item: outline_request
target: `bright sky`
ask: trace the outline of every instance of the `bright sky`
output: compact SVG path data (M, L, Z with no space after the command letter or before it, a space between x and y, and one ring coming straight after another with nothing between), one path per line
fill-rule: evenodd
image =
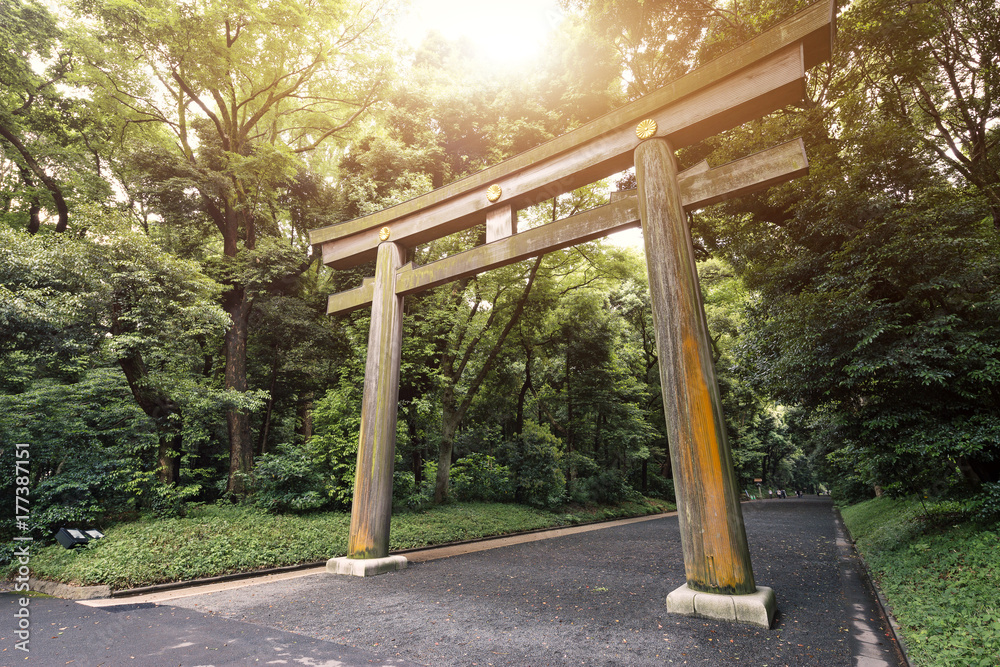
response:
M551 32L558 27L564 16L555 0L505 0L501 2L494 0L410 0L410 9L402 14L397 30L400 36L413 46L418 46L429 31L436 30L448 39L468 38L477 46L485 57L502 65L516 65L529 61L540 52ZM633 229L612 235L609 240L619 245L643 248L641 230Z
M467 37L479 48L484 56L501 64L516 64L529 60L540 52L551 31L562 21L562 13L555 0L505 0L501 2L493 0L411 0L409 9L401 18L398 29L402 37L416 47L430 30L436 30L449 39Z

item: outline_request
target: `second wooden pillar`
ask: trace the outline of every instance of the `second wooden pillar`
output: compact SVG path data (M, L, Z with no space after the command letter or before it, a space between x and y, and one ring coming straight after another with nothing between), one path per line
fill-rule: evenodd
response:
M710 346L691 239L677 186L677 167L672 148L666 139L656 138L643 142L634 150L639 204L646 254L660 374L688 587L694 591L745 596L756 591Z

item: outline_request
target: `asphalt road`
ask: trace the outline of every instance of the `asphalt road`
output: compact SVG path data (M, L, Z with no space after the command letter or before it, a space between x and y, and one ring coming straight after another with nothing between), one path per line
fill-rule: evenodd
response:
M14 650L9 621L3 624L0 663L51 665L250 665L254 664L323 665L481 665L532 667L547 665L712 665L897 667L897 652L872 593L866 589L852 547L844 540L833 505L827 497L744 502L743 508L757 584L773 587L779 611L771 629L666 614L665 595L685 582L676 515L408 565L405 570L367 579L320 574L174 599L170 603L94 608L63 600L33 599L31 653ZM5 618L11 619L17 600L4 595Z

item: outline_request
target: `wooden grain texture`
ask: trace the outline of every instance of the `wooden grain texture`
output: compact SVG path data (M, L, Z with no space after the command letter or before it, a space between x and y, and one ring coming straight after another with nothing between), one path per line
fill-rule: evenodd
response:
M708 170L687 170L679 175L678 181L684 210L689 211L771 187L776 184L792 180L808 173L808 162L803 141L796 139L780 145Z
M401 356L403 297L396 294L396 277L405 257L405 249L396 243L386 242L379 245L373 289L374 293L363 392L359 445L348 549L348 558L381 558L388 556L397 415L399 373Z
M335 314L346 313L367 305L372 302L374 290L374 278L364 278L362 285L360 287L331 295L328 297L327 314Z
M487 213L486 224L486 242L488 243L509 237L516 233L516 214L509 204L498 209L491 210Z
M605 236L612 232L638 226L639 222L635 196L525 231L508 238L474 248L429 264L400 272L397 288L400 294L414 293L495 268Z
M640 145L635 152L639 207L646 252L657 351L687 580L692 590L732 594L752 594L756 589L717 385L690 234L686 224L672 147L663 139L652 139Z
M521 260L602 237L615 232L640 225L635 191L618 194L610 204L531 229L443 259L425 266L400 268L396 291L401 295L414 293ZM801 139L710 169L705 161L679 174L678 179L684 210L690 210L796 178L809 170ZM327 314L345 313L371 303L373 291L372 281L369 277L360 288L329 296Z
M609 133L625 137L639 121L648 117L661 119L668 107L679 105L666 115L682 115L686 98L696 97L711 89L723 92L733 81L748 80L750 89L759 88L757 97L734 102L730 111L706 118L691 118L687 127L660 128L660 136L668 136L675 146L695 141L756 117L797 99L801 94L801 82L774 86L773 90L764 89L760 72L751 72L791 45L801 47L801 68L808 69L830 57L833 42L835 6L832 0L823 0L790 17L749 42L644 97L545 144L471 176L375 214L310 232L311 243L323 246L324 262L341 269L373 258L379 228L390 225L394 240L404 240L412 246L481 222L490 204L485 197L485 189L495 182L503 185L504 195L495 206L512 204L515 210L594 181L628 167L636 140L633 133L630 146L619 146L619 152L601 157L599 148ZM582 149L591 154L583 158L586 169L571 168L568 172L525 174L522 182L512 189L510 181L522 179L519 174L552 161L564 161ZM329 245L325 242L344 238L344 243ZM692 108L709 109L706 105L696 102Z

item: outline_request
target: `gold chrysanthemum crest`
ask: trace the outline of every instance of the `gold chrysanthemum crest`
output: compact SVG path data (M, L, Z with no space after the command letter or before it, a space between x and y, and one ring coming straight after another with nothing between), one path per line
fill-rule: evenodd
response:
M379 232L379 238L381 241L385 241L389 239L391 232L388 227L382 227Z
M654 136L657 131L657 123L652 119L644 119L636 126L636 135L640 140L644 140Z
M499 200L502 195L502 188L497 184L493 184L487 189L486 194L487 198L489 202L493 203Z

